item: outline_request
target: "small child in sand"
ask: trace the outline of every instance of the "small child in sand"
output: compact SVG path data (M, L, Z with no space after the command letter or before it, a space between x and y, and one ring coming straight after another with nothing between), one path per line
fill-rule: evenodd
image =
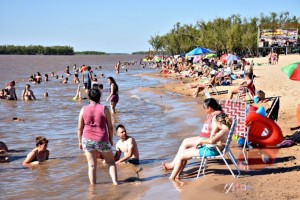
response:
M122 124L119 124L116 128L116 135L121 139L117 142L116 147L115 159L116 163L128 163L126 162L136 165L140 164L139 163L139 153L137 145L137 143L133 137L128 136L125 128ZM122 153L124 153L124 157L120 159Z

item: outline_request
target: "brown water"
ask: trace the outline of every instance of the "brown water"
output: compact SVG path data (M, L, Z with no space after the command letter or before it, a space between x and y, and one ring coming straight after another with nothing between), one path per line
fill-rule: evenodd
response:
M183 138L197 134L203 120L193 114L201 109L197 103L182 101L183 97L170 93L163 93L159 94L150 92L141 93L139 89L143 87L153 87L171 81L140 76L144 73L157 73L157 70L150 67L142 68L137 65L131 65L127 74L123 68L119 75L115 75L113 67L118 61L139 61L142 57L129 55L125 56L11 56L1 55L0 60L0 85L4 86L8 81L17 80L16 90L19 100L15 101L0 100L0 141L5 142L10 150L9 154L11 162L0 164L1 198L6 199L51 199L56 198L63 199L67 198L82 199L179 199L179 193L173 183L168 180L169 173L164 173L161 169L161 162L171 160ZM66 66L72 67L74 63L78 66L83 64L92 66L92 70L97 74L103 73L107 76L113 76L119 85L120 91L120 100L117 106L117 113L114 119L114 127L119 123L125 124L129 134L137 140L140 152L141 163L139 167L144 169L139 173L139 179L135 172L137 167L127 164L118 166L118 175L122 185L112 186L107 167L99 163L98 169L97 186L90 187L87 174L87 165L86 158L77 146L77 119L80 108L88 103L87 101L76 102L71 99L76 93L77 85L72 83L68 84L61 84L62 79L57 80L50 76L50 81L39 84L31 84L31 88L38 100L28 102L20 100L20 96L30 75L39 71L42 75L52 72L61 76ZM39 134L49 139L50 160L29 169L21 165L26 156L35 146L35 138ZM103 99L108 96L108 85L106 79L98 79L104 86ZM13 121L14 116L23 120L19 122ZM104 68L100 71L94 68L100 65ZM44 92L50 93L48 98L43 97ZM118 141L115 136L114 141Z
M92 70L98 75L102 73L115 78L120 88L120 101L117 106L117 114L113 118L115 127L119 122L125 125L129 134L137 140L140 153L141 163L138 167L128 164L118 165L119 186L112 186L107 167L99 162L97 174L97 185L90 187L87 175L87 163L83 152L78 149L77 142L77 119L80 108L89 102L85 100L78 102L72 100L77 88L76 84L61 84L62 79L57 80L50 76L50 81L30 85L38 100L28 102L20 100L16 101L0 100L0 140L8 145L11 163L0 163L0 189L1 199L101 199L189 199L193 198L214 199L218 196L225 199L230 197L223 194L227 192L231 193L247 191L252 188L244 180L238 181L233 179L231 175L226 176L219 174L205 177L196 181L194 179L199 165L198 161L190 161L186 171L191 174L180 182L172 182L168 180L169 172L161 171L161 162L166 162L172 160L183 138L194 136L199 132L203 119L201 105L180 95L164 91L152 92L141 88L158 86L173 80L151 78L147 76L140 76L145 73L158 73L156 69L150 67L142 68L138 65L130 65L128 73L122 68L120 74L116 75L113 66L119 61L138 61L142 58L138 56L2 56L0 58L0 85L4 86L8 81L17 80L16 88L19 99L30 75L38 71L42 74L53 72L61 76L66 66L80 65L84 64L92 66ZM253 149L247 153L249 165L245 165L244 158L239 148L233 148L241 169L246 171L259 170L274 165L277 149ZM35 137L39 135L49 138L50 161L28 168L23 167L22 163L26 156L35 147ZM106 99L108 92L108 85L106 79L98 79L98 82L104 84L103 98ZM43 98L43 94L46 90L49 94L48 98ZM13 121L14 116L23 120L19 122ZM102 71L94 69L100 65L103 67ZM137 168L142 168L142 172L136 173ZM101 102L106 106L106 102ZM115 136L114 141L118 141Z

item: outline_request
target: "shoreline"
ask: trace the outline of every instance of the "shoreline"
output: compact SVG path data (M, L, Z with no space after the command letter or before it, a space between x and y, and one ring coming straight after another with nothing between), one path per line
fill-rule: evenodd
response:
M233 192L228 194L229 199L256 199L260 198L269 199L299 199L300 197L297 191L300 185L300 179L299 175L300 165L300 144L286 148L282 148L276 153L276 157L274 164L257 171L253 170L241 172L242 176L235 181L240 182L244 182L251 188L250 191L241 191L237 193ZM264 65L258 66L257 63L267 63L267 57L246 59L249 61L254 60L254 73L256 76L255 85L257 90L263 90L267 98L279 96L280 102L280 106L277 124L282 130L284 136L291 135L296 131L291 131L290 128L298 126L296 120L296 112L298 104L300 104L300 91L299 82L290 80L280 69L289 64L300 61L300 55L288 55L286 56L281 56L278 65ZM222 176L213 174L206 175L205 182L201 179L195 181L192 179L184 188L181 195L182 199L189 199L199 197L199 187L203 187L203 184L211 185L205 189L211 192L213 197L224 197L224 193L216 192L217 184L223 183L230 175ZM197 102L201 102L205 97L200 93L199 97L193 99L192 95L193 89L188 89L185 84L193 82L190 78L184 78L152 88L142 89L154 91L158 90L176 93L183 96L184 101ZM226 99L228 89L234 86L217 86L218 91L222 91L221 95L210 95L217 100ZM146 74L143 76L154 76L158 78L165 78L158 74ZM267 105L271 106L272 101L269 101ZM166 78L175 78L172 75ZM204 194L202 195L206 197L208 195ZM276 182L276 188L274 185ZM213 177L215 177L215 182Z

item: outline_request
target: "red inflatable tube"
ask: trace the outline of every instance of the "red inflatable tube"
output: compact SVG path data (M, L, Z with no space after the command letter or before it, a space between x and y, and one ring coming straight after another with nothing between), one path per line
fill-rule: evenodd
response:
M249 113L246 118L246 126L249 126L250 128L248 140L253 143L258 144L262 146L273 146L278 144L282 142L284 138L281 129L274 121L255 112L249 112Z

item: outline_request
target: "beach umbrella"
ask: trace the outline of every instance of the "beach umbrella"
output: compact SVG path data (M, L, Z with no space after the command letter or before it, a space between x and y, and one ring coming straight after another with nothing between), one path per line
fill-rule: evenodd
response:
M228 55L227 54L223 54L220 58L220 61L224 64L228 63L227 62L227 60L226 59Z
M232 54L228 54L226 58L226 61L230 63L231 62L236 61L241 59L237 56Z
M207 54L205 53L210 53L214 52L210 50L202 47L198 47L194 49L188 53L186 54L189 56L198 55Z
M153 58L153 61L157 63L161 62L162 60L162 58L157 56Z
M205 57L205 58L209 58L216 57L216 54L210 53L209 55L208 53Z
M281 71L283 71L291 80L300 81L300 62L295 62L297 63L293 63L286 66L281 69Z
M161 58L157 57L159 58L155 58L154 61L154 62L158 63L161 62Z

